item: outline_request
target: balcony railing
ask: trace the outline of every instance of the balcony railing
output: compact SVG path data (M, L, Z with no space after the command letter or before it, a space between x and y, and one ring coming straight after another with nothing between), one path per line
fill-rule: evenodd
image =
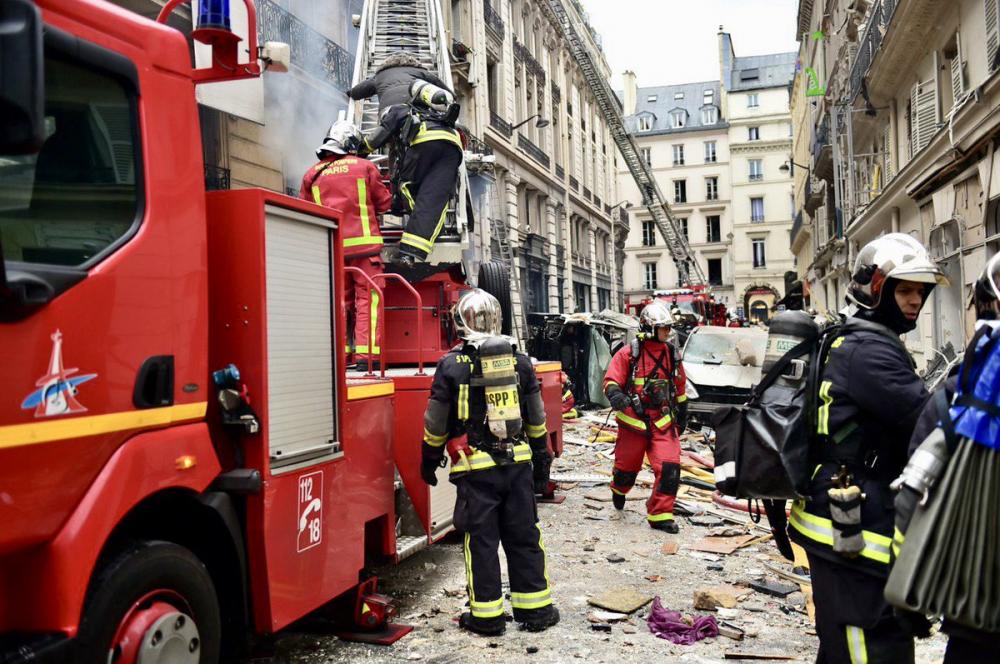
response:
M850 82L852 100L861 92L862 83L872 64L885 36L890 22L897 6L899 0L876 0L869 13L865 31L859 42L859 49L851 70Z
M612 212L612 206L609 206L611 205L605 203L604 206L604 213L610 216Z
M755 181L759 181L763 180L763 174L761 173L752 173L749 175L749 179L751 182Z
M518 147L527 153L546 168L549 168L550 164L550 158L544 151L523 135L519 134L518 137Z
M355 57L348 51L310 27L303 21L286 10L273 0L261 0L257 5L257 15L258 37L261 43L268 41L281 41L290 45L291 63L342 91L350 89Z
M490 115L490 126L509 139L512 135L512 125L498 114L494 111L491 110Z
M490 30L502 41L505 34L505 25L500 15L492 6L490 0L484 0L484 14L486 27Z
M230 170L219 166L204 165L204 178L206 191L229 190L231 181L230 176Z
M563 166L557 164L555 167L556 176L561 180L565 181L565 170Z
M804 216L801 210L796 213L796 215L790 233L790 243L794 245L797 234L801 231L804 221L803 223Z
M593 198L593 201L596 207L600 208L602 205L602 200L595 194Z
M590 189L585 186L583 188L583 193L585 198L589 201L592 199L592 193Z
M561 90L559 86L553 81L551 83L551 94L553 103L559 104L561 101Z
M485 156L489 156L494 154L492 147L486 144L483 140L467 131L464 131L467 143L467 151L475 154L479 154Z
M543 84L546 80L546 75L542 66L534 57L529 49L523 44L515 38L513 40L513 47L515 59L522 60L525 64L526 71L533 75Z
M578 191L579 189L579 181L572 175L571 174L569 178L570 182L570 185L573 190Z

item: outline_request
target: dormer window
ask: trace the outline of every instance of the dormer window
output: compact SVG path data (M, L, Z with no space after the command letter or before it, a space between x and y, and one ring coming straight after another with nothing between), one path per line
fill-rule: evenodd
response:
M657 101L658 97L657 95L648 95L647 98L647 103L654 103Z
M681 109L671 111L671 124L673 128L682 128L686 126L686 120L687 112Z
M653 116L650 114L646 114L638 116L638 131L648 131L652 130L653 122Z
M707 106L701 110L701 120L703 125L715 125L718 121L718 109L714 106Z

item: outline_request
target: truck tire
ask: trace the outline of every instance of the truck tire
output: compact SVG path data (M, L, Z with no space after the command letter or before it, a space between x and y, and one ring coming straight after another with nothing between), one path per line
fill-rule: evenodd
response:
M510 276L504 264L496 260L492 260L481 264L479 273L478 286L498 299L502 310L502 321L501 334L510 335L512 330L512 309L510 285Z
M173 543L160 541L134 543L104 564L91 581L78 634L78 663L113 662L117 664L135 664L141 652L151 660L204 664L215 664L219 661L221 642L221 621L219 604L212 579L203 563L189 550Z

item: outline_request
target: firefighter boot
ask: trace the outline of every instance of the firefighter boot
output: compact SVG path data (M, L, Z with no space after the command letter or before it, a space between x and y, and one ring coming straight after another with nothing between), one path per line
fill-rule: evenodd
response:
M612 491L612 501L615 509L619 510L623 510L625 506L626 502L626 496L622 494Z
M541 632L558 623L560 619L560 616L557 608L551 604L547 606L539 609L528 610L514 609L514 620L520 624L524 630L532 632Z
M483 618L475 617L469 612L463 612L459 619L459 624L460 628L485 636L498 636L504 634L506 627L506 616L502 615L491 618Z
M679 527L673 519L655 522L650 522L650 528L661 530L669 534L677 534L679 531Z

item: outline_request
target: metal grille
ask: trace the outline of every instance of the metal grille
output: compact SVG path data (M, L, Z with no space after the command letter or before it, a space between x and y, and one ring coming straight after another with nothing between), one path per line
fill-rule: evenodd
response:
M512 135L512 125L498 114L494 111L490 111L490 126L509 139Z
M523 150L534 159L547 168L550 166L550 158L544 151L527 138L520 134L518 136L518 147Z
M484 0L484 14L486 27L492 31L499 40L503 40L505 33L505 26L499 13L493 7L490 0Z
M271 0L260 0L257 4L258 38L261 44L265 41L282 41L290 45L292 63L307 72L333 85L341 91L350 90L354 59L349 52L310 27L301 20Z

